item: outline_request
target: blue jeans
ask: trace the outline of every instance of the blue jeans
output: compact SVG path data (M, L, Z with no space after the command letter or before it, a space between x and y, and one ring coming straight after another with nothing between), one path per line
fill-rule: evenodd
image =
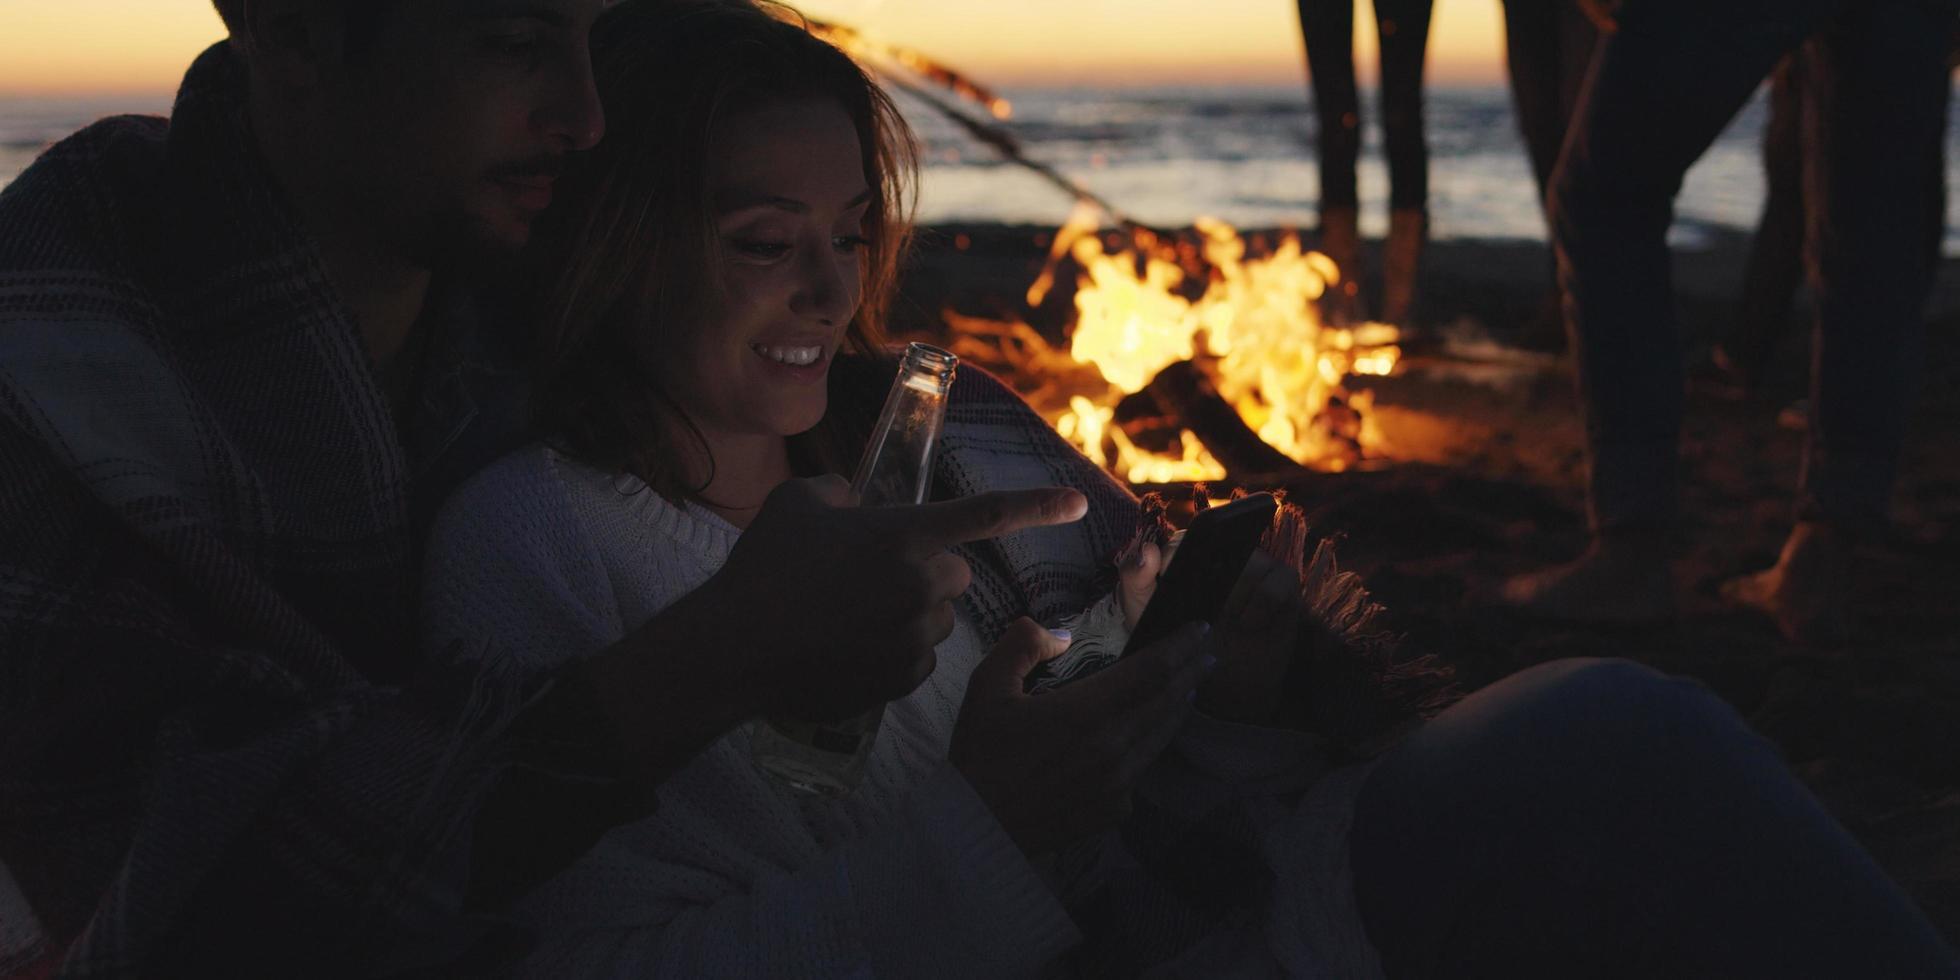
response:
M1601 42L1553 179L1549 206L1592 457L1590 500L1596 529L1665 525L1674 516L1683 402L1682 352L1673 318L1667 230L1682 177L1778 61L1807 37L1822 31L1805 120L1808 259L1818 318L1812 386L1812 422L1801 485L1803 515L1859 524L1883 520L1895 475L1923 338L1922 308L1935 268L1926 242L1943 226L1944 192L1930 171L1940 166L1949 84L1945 60L1954 6L1942 0L1640 0L1626 5L1619 29Z
M1622 660L1568 660L1537 666L1489 686L1442 714L1383 759L1360 790L1350 847L1359 909L1389 978L1640 977L1887 977L1960 977L1960 962L1910 900L1790 774L1774 749L1705 688Z

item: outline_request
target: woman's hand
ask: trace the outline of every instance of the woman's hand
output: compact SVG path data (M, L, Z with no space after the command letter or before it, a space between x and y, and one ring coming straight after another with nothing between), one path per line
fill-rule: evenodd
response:
M1212 717L1249 724L1271 724L1283 699L1283 682L1296 647L1301 618L1300 581L1296 571L1257 548L1236 584L1217 627L1219 666L1199 690L1198 707Z
M1097 673L1042 695L1024 694L1023 678L1038 664L1061 654L1068 645L1025 617L1015 622L974 671L952 735L949 757L1023 852L1034 856L1115 825L1128 813L1136 777L1161 754L1185 719L1193 691L1208 665L1206 627L1195 623Z
M1153 543L1140 539L1132 550L1124 554L1119 561L1118 576L1119 583L1118 594L1123 613L1125 629L1133 631L1143 611L1153 595L1165 563L1165 552Z
M1251 724L1269 724L1276 717L1283 694L1283 682L1296 645L1300 622L1299 580L1296 571L1255 548L1220 618L1216 638L1219 667L1202 685L1197 706L1212 717ZM1175 541L1168 553L1153 544L1142 542L1118 562L1119 595L1127 628L1132 629L1154 593L1161 572L1175 552Z

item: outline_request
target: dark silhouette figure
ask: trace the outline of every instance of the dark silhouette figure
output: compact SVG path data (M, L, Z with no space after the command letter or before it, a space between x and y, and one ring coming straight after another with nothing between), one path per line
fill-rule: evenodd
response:
M1423 72L1432 0L1375 0L1381 59L1381 116L1390 181L1390 226L1383 257L1383 297L1379 318L1392 323L1405 323L1413 307L1420 256L1426 236L1427 152L1423 126ZM1317 145L1321 187L1321 248L1341 267L1345 308L1337 308L1334 319L1363 318L1359 294L1360 262L1356 167L1361 145L1360 106L1353 59L1353 0L1297 0L1318 127Z
M1927 176L1939 166L1949 94L1946 57L1954 5L1905 0L1702 3L1689 0L1644 0L1627 8L1600 48L1553 180L1550 210L1590 447L1593 544L1579 561L1506 583L1507 602L1542 614L1607 621L1646 620L1672 615L1673 589L1668 539L1677 508L1676 474L1684 401L1681 346L1674 326L1666 233L1682 176L1780 59L1818 32L1806 126L1807 253L1818 316L1809 433L1800 487L1799 519L1774 569L1738 584L1733 597L1770 613L1787 637L1827 643L1843 634L1845 599L1858 541L1884 520L1894 482L1923 334L1922 309L1934 271L1932 241L1943 223L1944 192Z
M1710 354L1723 378L1738 394L1755 390L1778 344L1788 333L1795 293L1803 278L1804 207L1803 182L1803 121L1806 85L1815 83L1806 78L1805 44L1779 64L1771 78L1768 119L1762 136L1762 160L1767 194L1746 265L1736 313L1727 333L1717 343Z
M1810 41L1792 53L1777 68L1771 79L1768 116L1761 143L1767 193L1747 263L1734 320L1710 352L1717 375L1727 392L1740 397L1757 391L1764 382L1764 375L1780 344L1790 336L1795 293L1804 280L1804 244L1806 232L1804 144L1823 141L1822 133L1808 133L1805 127L1824 122L1805 111L1820 81L1813 66L1825 56L1818 41ZM1944 196L1944 143L1927 174L1933 194ZM1944 225L1934 225L1925 243L1936 267L1944 235Z
M1504 0L1507 75L1519 129L1524 140L1542 206L1571 117L1576 108L1600 32L1598 26L1574 0ZM1552 284L1533 319L1520 332L1519 343L1535 349L1559 350L1565 346L1565 328L1556 282L1556 260L1547 254Z

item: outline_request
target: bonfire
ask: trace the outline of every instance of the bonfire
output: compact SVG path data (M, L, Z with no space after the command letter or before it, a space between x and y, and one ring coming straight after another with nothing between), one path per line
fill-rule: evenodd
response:
M1144 226L1083 186L1026 155L1012 134L991 121L1011 118L1011 104L984 85L909 48L878 40L844 25L817 22L812 27L900 88L956 122L978 139L1077 197L1079 207L1053 238L1046 265L1026 296L1029 309L1042 305L1066 263L1078 269L1065 347L1059 348L1026 323L943 314L956 353L1004 371L1063 436L1115 475L1139 485L1270 476L1293 464L1337 472L1382 456L1386 444L1371 413L1373 395L1356 380L1390 374L1400 358L1398 329L1387 324L1334 325L1323 321L1319 301L1342 283L1342 272L1327 255L1303 249L1296 232L1283 232L1276 246L1253 256L1234 227L1200 217L1188 231L1171 233ZM976 119L929 91L935 86L983 108L990 120ZM1121 228L1105 246L1104 219Z
M1059 432L1090 457L1133 484L1158 484L1265 475L1291 463L1336 472L1382 455L1386 444L1371 413L1372 393L1359 382L1393 372L1400 357L1396 327L1373 322L1338 328L1323 322L1317 302L1341 281L1341 271L1324 254L1304 249L1296 233L1283 232L1276 245L1252 256L1241 234L1223 222L1200 218L1190 233L1169 239L1138 228L1106 245L1098 210L1082 206L1055 235L1046 266L1024 297L1030 310L1043 304L1067 264L1075 267L1073 309L1064 344L1053 344L1026 322L944 314L956 351L1004 371ZM1250 431L1264 445L1248 451L1241 433ZM1213 403L1230 406L1231 418L1219 419Z

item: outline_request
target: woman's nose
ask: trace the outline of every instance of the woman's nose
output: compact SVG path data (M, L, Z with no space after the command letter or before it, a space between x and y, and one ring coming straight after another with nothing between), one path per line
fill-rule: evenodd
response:
M805 253L798 290L792 301L793 311L829 325L836 325L848 321L855 312L859 288L857 280L858 268L854 252L851 258L841 258L829 246L820 250Z

